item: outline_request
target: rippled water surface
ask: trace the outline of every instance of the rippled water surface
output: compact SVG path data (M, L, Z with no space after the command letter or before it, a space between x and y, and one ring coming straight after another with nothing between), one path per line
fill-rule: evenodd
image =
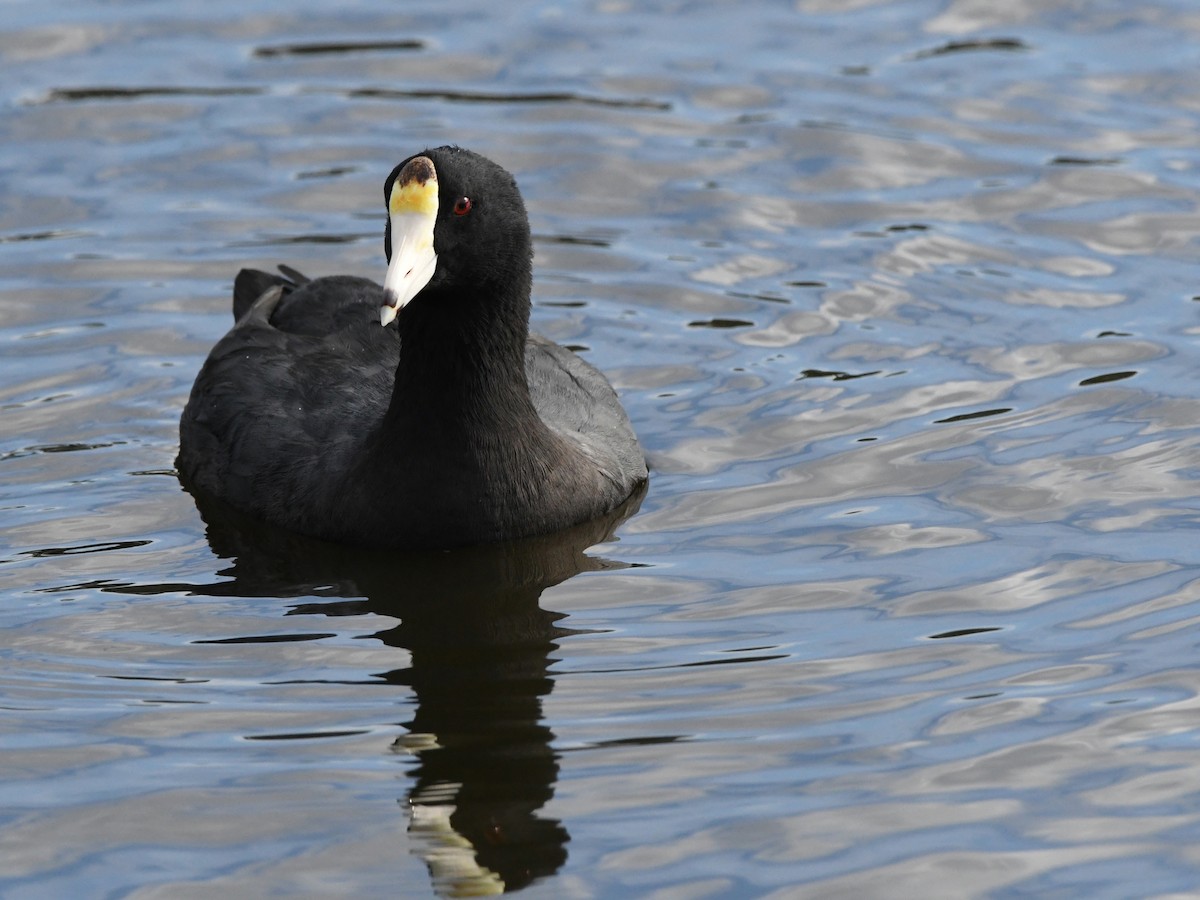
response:
M14 897L440 896L515 889L534 897L1177 897L1200 891L1200 544L1198 540L1200 219L1200 14L1192 2L740 2L337 3L225 0L199 4L15 0L0 23L0 748L0 893ZM516 173L531 212L536 248L535 328L578 349L612 377L652 460L651 487L633 518L521 545L423 557L361 553L303 542L195 504L173 475L178 415L206 351L229 326L231 278L242 264L382 276L382 178L405 155L444 142L476 148Z

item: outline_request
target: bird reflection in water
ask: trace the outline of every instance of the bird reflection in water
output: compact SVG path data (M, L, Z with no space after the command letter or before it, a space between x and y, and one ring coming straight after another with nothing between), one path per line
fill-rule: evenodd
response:
M586 549L609 538L618 525L637 510L643 490L608 517L556 534L503 544L419 554L359 550L312 540L255 522L221 504L196 496L213 552L234 562L220 574L233 580L187 588L192 593L232 596L307 597L288 614L340 616L370 613L399 619L401 624L373 635L386 644L409 651L410 665L375 676L413 689L417 711L391 749L416 759L408 773L413 782L407 801L414 850L427 864L436 892L444 896L473 896L517 890L560 869L567 857L568 830L560 821L538 814L554 793L559 767L553 732L542 720L542 701L554 687L550 669L557 640L573 631L558 624L564 615L538 606L542 591L579 573L626 565L586 555Z

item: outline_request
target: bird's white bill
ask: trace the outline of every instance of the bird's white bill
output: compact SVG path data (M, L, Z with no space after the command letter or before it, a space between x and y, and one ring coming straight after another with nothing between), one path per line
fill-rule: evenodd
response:
M423 289L433 276L437 260L433 245L436 199L433 211L408 211L391 215L391 238L392 254L384 281L385 301L380 308L381 324L386 326L396 317L397 313Z

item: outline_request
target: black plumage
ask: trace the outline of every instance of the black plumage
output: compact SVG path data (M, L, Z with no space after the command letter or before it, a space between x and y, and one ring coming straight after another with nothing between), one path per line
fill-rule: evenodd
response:
M547 533L603 515L625 501L647 478L645 461L625 412L605 377L574 353L529 331L532 244L525 208L512 176L496 164L464 149L444 147L418 154L434 164L437 208L431 231L437 266L424 286L387 327L380 325L379 309L395 297L367 278L337 276L310 280L282 266L282 276L244 269L234 284L235 327L215 345L197 378L181 420L181 445L177 465L185 484L262 519L301 533L352 544L422 548L459 546ZM384 187L391 205L394 184L413 156L395 169ZM384 250L392 260L393 217L390 211Z

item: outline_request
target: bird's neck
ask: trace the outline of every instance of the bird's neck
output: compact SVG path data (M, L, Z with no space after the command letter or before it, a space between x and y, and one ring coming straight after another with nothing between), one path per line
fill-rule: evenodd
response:
M480 297L479 302L493 306L469 306L466 299L423 292L397 318L401 345L393 394L386 414L347 490L365 492L383 509L402 505L413 522L428 521L445 532L425 534L422 540L480 543L523 534L553 531L584 518L574 506L547 508L546 497L569 496L576 487L573 474L580 468L579 450L543 422L531 398L525 358L528 335L528 292L522 305L503 307L504 298Z
M529 303L504 300L431 292L420 296L396 319L401 338L401 353L386 427L396 435L406 435L428 447L436 436L452 442L462 433L478 434L504 424L510 429L518 424L541 425L530 397L525 366Z
M402 344L392 400L366 460L364 482L385 505L402 503L414 519L455 524L454 539L474 544L528 531L532 522L538 531L570 523L542 518L539 499L549 473L569 471L563 463L571 449L542 421L532 401L524 364L529 321L524 310L498 308L490 313L455 303L463 298L420 295L397 319Z

